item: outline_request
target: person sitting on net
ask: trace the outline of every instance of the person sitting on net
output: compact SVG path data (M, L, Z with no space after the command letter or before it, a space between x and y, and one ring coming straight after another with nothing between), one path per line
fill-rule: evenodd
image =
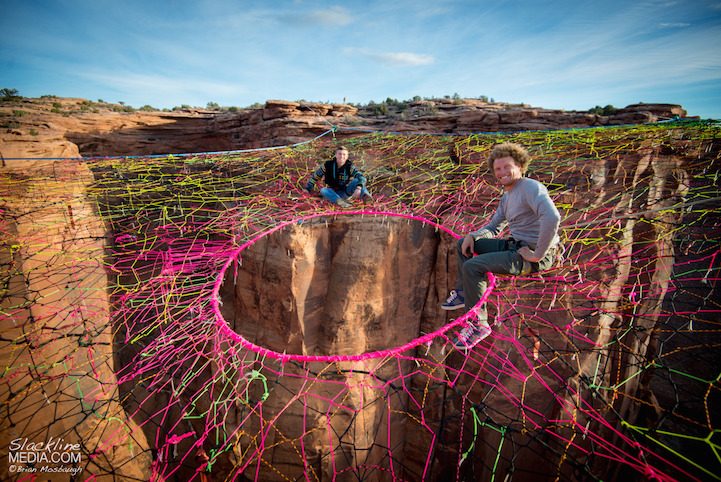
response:
M312 193L318 180L324 179L326 186L320 190L320 195L328 201L343 207L350 207L348 200L357 199L367 201L373 199L366 187L366 179L363 175L353 164L349 159L349 150L343 146L339 146L335 152L335 158L325 162L314 172L306 185L305 190Z
M560 215L549 195L547 189L542 183L524 176L530 163L530 156L522 146L510 142L494 146L486 163L504 190L496 210L489 223L478 230L468 234L457 243L458 266L456 287L441 308L445 310L463 309L467 311L478 303L487 288L488 278L486 273L518 275L544 270L553 266L559 241L558 230L560 223ZM452 342L457 348L470 349L491 334L485 302L480 308L477 319L469 319L467 326L462 329ZM507 223L512 237L506 239L495 239Z

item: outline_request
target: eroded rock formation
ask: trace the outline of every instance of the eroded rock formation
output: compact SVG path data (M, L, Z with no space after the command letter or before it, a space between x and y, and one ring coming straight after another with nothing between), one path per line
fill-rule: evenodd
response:
M516 479L583 480L591 474L639 479L642 469L631 470L605 452L611 446L641 464L649 451L624 439L623 424L641 424L662 412L677 422L699 416L668 393L670 383L652 379L644 369L654 361L656 327L670 283L682 223L703 226L702 215L677 209L692 189L704 200L719 195L712 182L719 145L681 128L673 132L608 139L562 150L533 174L554 187L554 199L565 209L569 262L541 278L500 278L493 303L494 335L483 350L469 356L449 350L442 338L409 358L328 365L278 364L251 359L242 371L227 371L220 356L237 357L240 351L211 336L200 344L183 330L215 325L202 317L202 302L173 290L205 281L195 273L196 257L224 234L244 231L237 208L281 219L292 209L286 196L263 198L271 189L297 190L296 172L308 169L306 156L289 156L270 165L283 181L259 177L256 158L191 163L96 163L94 181L86 163L8 163L2 170L3 269L9 273L3 295L3 363L11 368L0 392L10 415L3 418L3 434L45 438L58 434L84 443L86 475L145 478L174 470L172 477L198 478L197 468L185 458L202 434L213 459L213 475L262 480L297 478L387 480L397 477L444 480L450 469L462 481L504 476ZM388 217L337 218L291 226L254 244L226 274L222 309L226 320L247 339L280 353L315 354L363 353L401 344L450 321L437 307L454 283L453 239L422 224ZM379 161L368 174L386 207L430 211L439 222L463 226L480 223L496 193L491 182L473 183L469 169L487 145L455 144L456 160L445 158L449 146L415 138L420 147L396 157L385 155L373 141L358 140L358 150ZM263 122L277 122L276 142L288 134L281 126L301 105L275 102ZM107 280L120 286L125 310L111 328ZM296 133L323 129L310 113ZM214 232L205 224L225 216L229 221ZM103 227L95 209L106 194ZM390 456L403 465L388 473ZM364 478L363 467L384 467ZM190 353L179 363L174 356L183 349ZM117 372L124 373L124 386L117 389ZM685 280L674 280L677 291Z
M46 443L55 440L80 445L80 461L73 465L81 469L78 477L83 479L95 475L94 480L144 479L151 465L147 441L135 422L127 416L121 404L112 353L113 342L106 272L104 268L105 228L87 197L87 188L94 178L85 164L66 161L37 163L20 168L3 168L0 183L2 203L0 239L3 244L0 261L2 276L0 327L3 343L0 358L4 371L0 388L3 414L0 418L0 470L4 475L16 473L9 448L12 441ZM47 474L54 480L68 480L69 473ZM55 464L69 469L70 464Z
M248 340L279 352L316 355L357 354L386 349L409 342L420 335L423 310L430 290L435 293L436 261L441 234L431 225L399 218L369 216L363 217L340 216L332 218L313 220L296 225L262 239L242 254L241 262L229 269L224 290L224 315L233 328Z
M444 254L453 238L429 224L399 218L378 216L333 216L297 224L263 238L241 254L241 261L228 269L222 291L224 317L234 330L252 342L278 352L309 355L357 355L375 351L393 349L420 336L428 321L423 319L427 301L436 298L437 260L439 251ZM398 367L392 362L389 367L363 372L379 364L376 358L365 362L343 363L333 383L317 383L304 404L287 405L287 399L272 390L263 406L267 413L283 413L274 431L288 437L298 436L300 427L311 435L304 438L307 463L321 481L357 467L383 464L389 428L397 445L410 445L407 423L402 415L388 416L385 403L377 403L383 391L380 380L397 376ZM304 462L298 459L297 447L279 442L272 450L271 460L283 461L284 472L302 475ZM304 372L290 364L286 367L292 390L304 391ZM329 440L347 449L332 460L327 454ZM239 440L238 456L258 443L251 438ZM408 402L401 396L390 402L400 413ZM327 401L341 398L346 410L339 411ZM262 480L283 480L271 471L263 471ZM250 397L256 400L263 396L258 384ZM404 370L412 371L413 361L400 361Z
M263 108L243 110L236 112L217 112L197 109L173 112L115 112L106 107L88 107L91 103L82 99L40 98L0 103L0 152L5 158L22 157L61 157L135 155L220 151L286 145L306 141L335 127L340 130L334 135L339 138L354 136L369 130L400 132L466 134L481 132L538 130L646 123L677 117L686 117L686 111L678 104L634 104L607 116L584 112L545 109L521 104L491 103L473 99L422 101L411 102L403 112L379 114L344 104L330 104L268 100Z

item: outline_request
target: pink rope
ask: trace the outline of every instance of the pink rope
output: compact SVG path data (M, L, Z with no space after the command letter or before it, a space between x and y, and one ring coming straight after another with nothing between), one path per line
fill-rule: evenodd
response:
M219 292L227 270L243 251L257 242L262 238L278 231L289 225L297 224L310 219L339 215L353 215L392 216L421 222L427 224L452 236L457 240L461 237L448 228L427 219L421 216L387 211L378 211L370 210L336 211L311 214L283 222L276 226L257 235L244 243L236 250L232 252L228 260L221 269L214 284L211 301L212 310L215 316L216 325L222 333L226 335L246 349L256 353L263 357L268 357L284 362L291 361L302 362L331 362L367 360L393 356L431 342L436 338L457 327L466 323L468 319L475 315L475 308L486 302L495 287L496 279L492 273L488 273L488 287L477 304L465 314L435 331L419 337L405 344L393 348L352 355L306 355L281 353L256 345L231 329L221 313L219 303Z

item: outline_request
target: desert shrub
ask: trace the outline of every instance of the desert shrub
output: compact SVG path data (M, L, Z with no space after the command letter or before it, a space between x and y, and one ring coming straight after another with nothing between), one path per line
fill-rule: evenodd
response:
M19 100L22 98L19 94L18 89L8 88L2 88L0 91L0 101L14 101Z
M125 112L130 113L135 112L135 108L131 106L123 104L125 103L120 101L119 105L117 104L112 105L111 110L115 112Z
M589 110L589 112L594 114L606 116L615 114L619 109L610 104L603 107L597 105Z

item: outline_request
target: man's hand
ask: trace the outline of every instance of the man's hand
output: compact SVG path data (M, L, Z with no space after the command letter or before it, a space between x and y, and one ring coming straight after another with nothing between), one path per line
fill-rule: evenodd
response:
M361 186L358 186L354 191L351 196L351 197L355 199L359 199L361 195L362 190Z
M464 237L461 248L461 252L467 257L472 257L474 253L473 252L474 244L475 242L472 235L470 233Z
M527 246L522 246L517 252L527 261L532 262L536 262L540 261L541 258L533 251Z

